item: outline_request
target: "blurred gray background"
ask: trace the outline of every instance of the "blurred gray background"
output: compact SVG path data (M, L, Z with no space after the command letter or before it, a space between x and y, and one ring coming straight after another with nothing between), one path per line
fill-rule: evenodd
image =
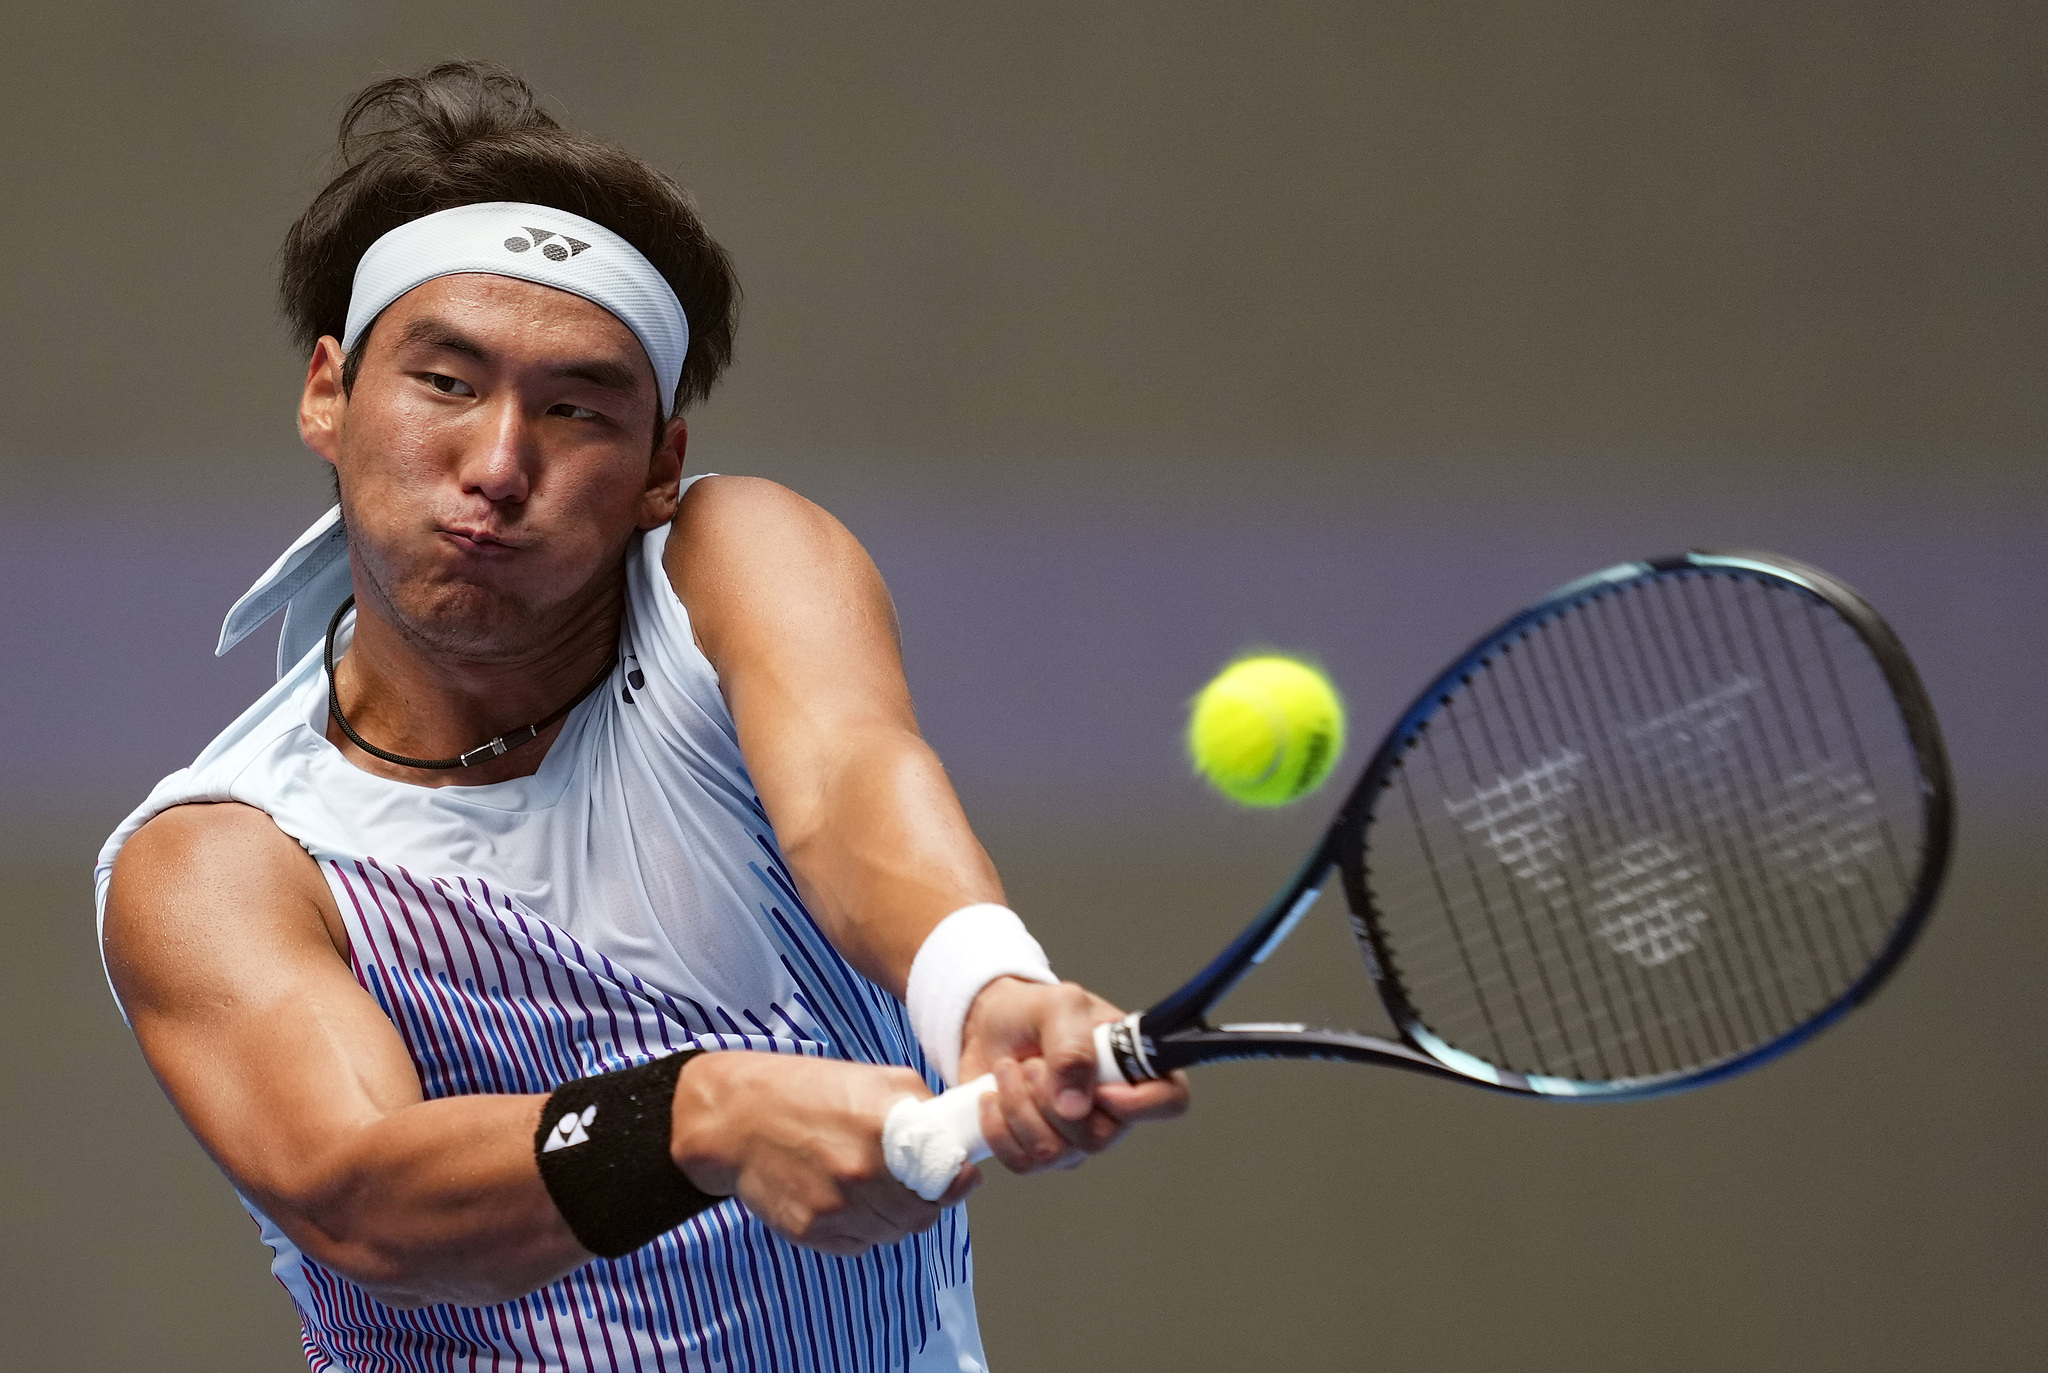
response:
M692 187L749 291L736 370L692 425L695 468L773 475L838 512L868 544L896 590L920 712L1023 910L1064 972L1138 1005L1175 983L1278 882L1327 815L1328 796L1274 816L1229 811L1188 778L1177 739L1185 698L1235 650L1266 643L1322 657L1352 702L1358 755L1441 660L1526 598L1593 566L1697 543L1766 545L1821 562L1864 590L1913 647L1949 730L1963 795L1963 840L1948 894L1920 949L1876 1004L1795 1057L1705 1094L1620 1109L1526 1105L1368 1070L1259 1065L1205 1071L1193 1115L1069 1176L994 1180L974 1203L983 1326L996 1369L2024 1370L2048 1365L2043 1162L2048 765L2048 390L2048 10L2022 3L604 4L251 3L14 5L0 103L6 246L0 284L0 773L0 1110L0 1330L10 1368L282 1370L300 1366L293 1318L248 1220L159 1096L103 988L92 933L89 864L104 833L268 682L268 645L209 656L223 610L325 503L325 480L291 426L301 369L273 312L273 251L323 177L338 108L363 83L449 56L493 57L527 74L567 124L627 144ZM1334 917L1277 958L1245 1007L1370 1023L1359 965Z

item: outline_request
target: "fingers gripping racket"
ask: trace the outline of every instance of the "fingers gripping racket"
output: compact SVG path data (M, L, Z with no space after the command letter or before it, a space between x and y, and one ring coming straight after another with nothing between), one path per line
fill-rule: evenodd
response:
M1944 873L1952 835L1952 784L1937 721L1916 672L1893 631L1847 586L1822 571L1771 554L1702 551L1611 568L1565 586L1488 634L1433 681L1385 738L1314 852L1264 911L1200 973L1153 1008L1097 1030L1100 1079L1138 1083L1195 1064L1250 1058L1336 1059L1391 1066L1504 1092L1560 1099L1617 1100L1671 1093L1745 1071L1804 1041L1866 999L1896 967L1928 915ZM1288 937L1334 872L1340 878L1365 964L1400 1039L1276 1024L1210 1026L1205 1014ZM900 1101L884 1128L885 1153L896 1176L928 1199L939 1196L964 1161L985 1157L977 1102L995 1083L987 1076L924 1102Z

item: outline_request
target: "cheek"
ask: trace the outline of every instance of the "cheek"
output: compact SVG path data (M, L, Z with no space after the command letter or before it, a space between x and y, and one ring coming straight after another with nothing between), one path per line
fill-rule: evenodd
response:
M459 450L460 436L401 406L381 405L352 413L338 463L345 488L353 488L359 499L412 500L444 479L452 469L451 455Z
M647 482L648 466L647 456L608 445L593 445L580 451L563 453L543 471L534 491L537 500L566 515L573 513L587 517L599 530L621 520L632 521L638 518Z

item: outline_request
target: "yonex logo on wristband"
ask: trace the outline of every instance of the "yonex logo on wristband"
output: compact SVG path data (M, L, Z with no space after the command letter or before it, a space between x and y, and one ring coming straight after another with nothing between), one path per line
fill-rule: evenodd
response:
M679 1169L670 1151L673 1105L680 1071L700 1050L690 1049L634 1066L564 1082L552 1092L535 1128L535 1160L548 1192L576 1240L599 1257L620 1258L717 1203L718 1198L699 1191ZM602 1139L587 1132L603 1107L606 1123Z
M593 1103L580 1113L570 1112L559 1119L542 1148L542 1152L550 1152L588 1142L590 1137L586 1129L594 1120L598 1107Z
M531 238L510 237L504 240L504 247L512 253L523 253L540 244L543 256L554 262L565 261L592 246L586 242L548 230L526 226L526 232ZM558 237L561 242L547 242Z

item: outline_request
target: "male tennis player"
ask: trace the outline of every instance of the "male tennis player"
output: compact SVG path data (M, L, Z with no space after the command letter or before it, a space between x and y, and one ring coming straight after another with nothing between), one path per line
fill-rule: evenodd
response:
M964 1212L972 1169L934 1204L910 1193L883 1166L880 1127L894 1102L993 1068L1001 1087L981 1108L995 1156L1018 1172L1069 1164L1108 1145L1130 1122L1183 1109L1181 1084L1095 1088L1091 1030L1118 1010L1049 972L914 725L886 591L860 547L830 516L769 482L684 478L684 404L704 397L729 356L736 290L727 261L672 182L636 158L560 130L509 72L457 63L370 87L343 118L342 170L293 228L282 259L285 307L312 355L298 415L304 441L335 469L339 502L234 609L223 647L284 608L279 683L120 827L98 864L104 948L112 984L158 1079L262 1226L316 1369L981 1369Z

